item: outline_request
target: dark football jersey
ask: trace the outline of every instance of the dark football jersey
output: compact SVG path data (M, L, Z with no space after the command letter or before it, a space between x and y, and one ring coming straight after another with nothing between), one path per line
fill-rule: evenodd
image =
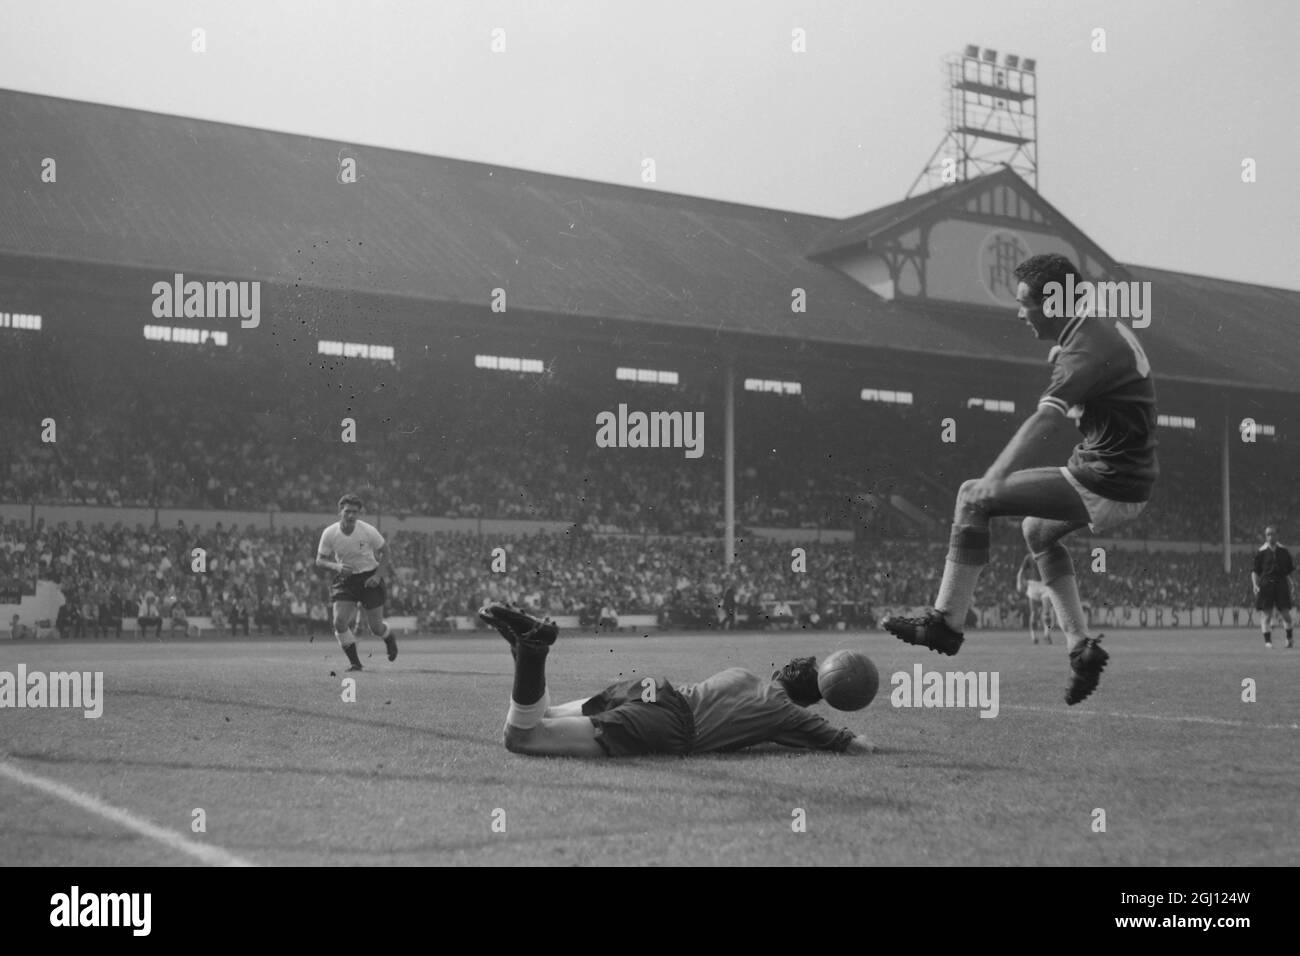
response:
M1288 550L1280 545L1271 549L1265 544L1256 554L1254 560L1254 572L1258 575L1261 585L1268 584L1276 584L1285 582L1294 569L1292 558Z
M1083 487L1107 499L1124 502L1147 502L1158 471L1156 452L1156 399L1148 360L1132 330L1110 318L1091 316L1072 319L1048 357L1053 367L1051 382L1039 401L1075 418L1083 438L1070 457L1067 468Z
M793 703L782 685L773 680L765 680L742 668L729 668L697 684L683 686L679 691L691 707L696 729L695 752L730 751L766 742L775 742L786 746L842 752L854 737L851 731L833 726L823 717Z

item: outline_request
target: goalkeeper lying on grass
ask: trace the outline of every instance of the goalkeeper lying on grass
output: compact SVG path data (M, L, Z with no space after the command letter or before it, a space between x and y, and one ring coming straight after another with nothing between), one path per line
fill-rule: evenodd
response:
M504 744L511 752L542 756L613 757L658 753L685 754L735 750L769 741L791 747L855 754L873 753L875 747L849 729L836 729L826 719L805 709L821 700L815 657L795 658L766 680L740 667L724 670L699 683L675 688L666 679L632 679L613 684L594 696L551 707L546 687L545 661L558 635L558 627L503 604L489 604L478 611L482 620L494 626L509 643L515 662L513 692L504 732Z

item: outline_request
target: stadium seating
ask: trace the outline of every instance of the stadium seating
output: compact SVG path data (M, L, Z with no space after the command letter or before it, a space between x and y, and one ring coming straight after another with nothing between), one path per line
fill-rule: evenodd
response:
M722 523L721 441L706 442L704 457L688 462L676 451L620 453L594 447L590 416L572 410L606 407L630 396L613 388L488 373L452 380L385 367L398 386L366 399L362 443L340 445L337 426L347 403L335 408L317 394L311 369L294 374L255 354L185 353L157 343L130 344L148 360L102 365L80 351L34 338L0 356L0 404L23 412L0 419L0 503L75 503L127 508L177 507L332 514L341 489L359 491L374 514L564 521L591 532L717 535ZM956 489L964 478L980 474L1020 421L1017 415L964 412L958 441L938 453L927 440L933 411L896 407L818 408L780 397L747 395L737 404L737 522L744 528L849 528L867 536L926 540L948 523ZM1216 473L1205 464L1218 458L1217 437L1164 429L1160 435L1162 476L1149 509L1123 533L1137 539L1215 541L1221 536ZM1256 541L1264 524L1300 513L1300 485L1276 477L1297 473L1300 457L1290 446L1264 444L1237 455L1233 476L1233 524L1236 541ZM674 391L672 402L703 408L710 423L722 418L715 395ZM26 422L49 416L59 420L58 443L38 442ZM1073 439L1066 435L1050 460L1062 461ZM161 394L169 400L140 402L137 396ZM417 404L402 398L413 391L423 397ZM33 366L51 371L32 377Z

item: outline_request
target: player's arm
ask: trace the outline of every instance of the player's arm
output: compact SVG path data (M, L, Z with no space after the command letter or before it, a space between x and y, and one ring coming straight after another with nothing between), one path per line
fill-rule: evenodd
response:
M1261 553L1257 551L1254 559L1251 577L1253 592L1258 594L1260 587L1260 575L1262 564L1262 557Z
M392 567L388 556L389 550L385 544L375 549L375 558L379 562L378 566L365 583L366 586L375 586L384 584L392 577Z
M775 743L789 747L820 750L828 750L839 753L859 754L872 752L866 739L846 728L837 728L818 714L790 705L794 709L778 733L772 738Z
M352 566L343 562L335 561L330 555L318 552L315 565L342 574L349 574L353 573Z
M346 574L351 573L350 566L342 562L334 561L329 555L318 553L315 563L317 567L328 569L337 573Z

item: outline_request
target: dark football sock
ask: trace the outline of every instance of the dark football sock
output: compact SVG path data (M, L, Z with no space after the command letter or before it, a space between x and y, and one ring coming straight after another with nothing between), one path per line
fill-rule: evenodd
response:
M540 700L546 688L545 663L549 649L547 645L531 645L520 642L515 649L515 670L512 694L512 700L521 705L530 705Z

